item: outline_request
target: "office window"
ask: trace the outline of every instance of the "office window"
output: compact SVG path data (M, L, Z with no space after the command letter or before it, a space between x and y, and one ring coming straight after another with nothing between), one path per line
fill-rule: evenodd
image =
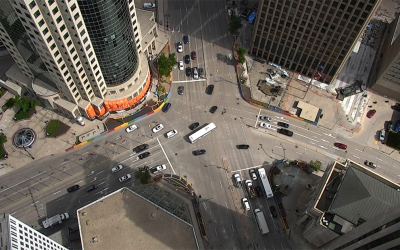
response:
M37 4L33 1L30 3L29 4L30 9L34 8L36 5Z
M42 19L38 22L39 26L39 27L43 26L44 22L44 20Z
M80 33L81 37L82 36L85 34L85 30L82 30Z
M60 27L61 32L63 32L65 29L66 28L64 24Z
M34 14L35 19L36 18L40 16L40 12L38 11L37 10Z
M66 39L69 37L69 34L67 33L63 36L65 40Z
M54 16L57 12L58 14L58 7L54 7L56 8L53 8L52 12Z
M64 63L61 67L61 70L63 70L66 66Z
M48 0L49 6L51 6L54 2L54 0Z
M72 41L70 39L67 43L67 47L70 47L72 45Z
M59 51L58 50L54 53L54 57L57 57L59 55Z
M53 49L56 47L54 43L50 46L51 50L55 50Z
M87 52L91 47L90 44L87 46L86 47Z
M43 35L46 35L48 32L49 31L47 27L43 30Z
M93 52L92 51L88 54L88 58L91 58L93 56Z
M79 13L76 13L74 16L74 20L77 20L79 17Z
M72 48L70 51L71 55L72 54L75 52L75 48Z
M83 40L83 42L85 45L88 41L88 38L86 36Z
M80 21L77 25L78 29L81 27L82 27L82 21Z
M74 62L78 57L76 54L73 58Z

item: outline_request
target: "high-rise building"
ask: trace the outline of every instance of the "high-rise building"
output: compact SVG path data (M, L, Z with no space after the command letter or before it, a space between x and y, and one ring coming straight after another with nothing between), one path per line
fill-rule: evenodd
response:
M352 49L362 34L372 16L382 0L327 0L323 1L311 0L260 0L257 18L254 26L250 49L250 53L292 70L327 83L332 82L336 77L352 52Z
M2 216L0 220L0 249L19 250L28 250L32 249L37 250L68 250L66 248L44 235L33 229L10 215L7 214Z
M141 42L141 32L140 25L137 21L136 11L133 0L27 0L0 0L0 38L16 62L18 68L13 66L7 74L10 88L18 84L24 92L28 91L39 99L43 105L51 109L57 110L69 117L83 116L90 118L97 116L102 116L108 112L126 109L140 102L147 93L151 82L151 77L146 56L142 53Z

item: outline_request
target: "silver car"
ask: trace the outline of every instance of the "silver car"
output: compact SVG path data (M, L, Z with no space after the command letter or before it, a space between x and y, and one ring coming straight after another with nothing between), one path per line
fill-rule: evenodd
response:
M131 174L127 174L119 178L119 182L121 182L121 183L126 181L130 179L131 179L132 175L131 177Z
M379 140L382 141L386 140L385 139L385 131L383 128L380 132L379 136Z
M270 118L266 116L260 116L260 118L259 116L260 120L265 120L263 121L271 122L271 118Z

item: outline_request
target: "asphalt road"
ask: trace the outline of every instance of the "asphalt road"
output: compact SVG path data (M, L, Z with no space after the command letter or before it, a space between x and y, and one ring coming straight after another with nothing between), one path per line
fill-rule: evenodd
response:
M235 80L230 48L231 40L227 33L227 18L223 1L182 1L168 1L169 23L171 33L171 49L176 49L172 44L181 41L183 34L189 35L189 45L184 45L184 53L178 53L178 58L195 50L197 54L197 60L191 62L190 66L204 67L207 71L207 78L197 81L185 76L184 72L174 68L170 102L172 106L167 113L159 112L136 123L139 129L129 134L122 130L118 130L70 152L62 152L34 162L24 168L18 169L0 178L0 212L9 213L27 224L39 229L41 220L56 214L68 211L74 217L77 209L124 186L137 185L134 179L119 184L118 177L128 173L134 174L136 168L144 165L153 166L166 163L168 169L163 172L177 174L187 179L193 186L197 194L201 196L200 205L210 241L210 248L242 249L251 246L257 246L267 249L286 249L293 248L288 241L279 219L273 219L268 209L274 201L260 198L250 199L252 209L247 212L243 210L241 199L248 196L245 189L233 187L232 173L239 173L243 179L249 179L248 170L255 167L268 166L274 161L286 158L304 161L319 160L323 162L323 169L329 161L350 158L358 162L369 160L378 163L376 172L385 176L392 176L400 170L398 163L352 139L343 138L332 131L305 123L277 113L258 109L241 100ZM187 137L192 131L187 127L194 122L200 122L200 127L213 121L217 127L212 133L191 145ZM263 236L259 233L252 211L256 208L260 208L267 219L270 233ZM137 160L131 149L143 143L149 143L151 156L142 160ZM286 122L294 133L293 138L276 133L278 121ZM272 118L272 129L268 130L259 127L258 115L264 115ZM166 127L155 135L150 129L160 122ZM347 152L334 147L333 142L341 142L348 145ZM67 193L66 188L75 184L81 185L81 189L72 193ZM113 174L109 170L117 164L123 164L125 169ZM168 140L163 134L173 129L178 130L178 134ZM207 95L204 90L208 84L215 84L213 95ZM205 148L207 154L199 156L193 156L192 151ZM236 144L250 144L249 150L238 150ZM86 192L86 188L93 184L98 184L99 188L91 192ZM177 86L185 86L184 95L177 95ZM209 113L210 106L218 106L217 112L213 114ZM60 228L42 230L47 235ZM63 224L75 223L72 219ZM252 185L261 185L257 180ZM229 166L229 172L224 168Z

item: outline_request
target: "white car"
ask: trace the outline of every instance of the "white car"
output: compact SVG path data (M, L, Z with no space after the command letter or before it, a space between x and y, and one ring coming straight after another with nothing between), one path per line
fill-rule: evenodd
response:
M184 70L184 66L183 61L179 61L179 70Z
M239 174L234 174L233 176L235 183L236 186L239 187L241 186L241 179Z
M126 181L130 179L131 179L132 175L131 177L131 174L127 174L119 178L119 180L121 183Z
M149 169L150 172L154 174L160 171L166 170L166 165L163 164L163 165L156 166Z
M168 138L170 138L179 133L178 132L177 130L172 130L170 131L166 134L167 139Z
M242 201L243 206L246 211L249 211L250 210L250 206L247 198L243 198Z
M259 116L260 120L264 120L268 122L271 122L271 118L270 118L266 116L260 116L260 118Z
M161 124L159 124L153 128L152 131L154 133L156 133L163 129L165 127Z
M180 42L178 42L177 50L179 53L183 52L183 50L182 43Z
M119 171L124 167L120 164L116 166L111 169L111 173L114 173Z
M132 125L126 128L126 132L129 133L137 129L137 126L136 125Z
M251 175L252 180L255 180L253 181L257 180L257 176L254 169L250 169L249 171L250 177Z
M271 129L273 127L271 125L263 122L261 122L260 124L260 128L261 127L268 129Z

